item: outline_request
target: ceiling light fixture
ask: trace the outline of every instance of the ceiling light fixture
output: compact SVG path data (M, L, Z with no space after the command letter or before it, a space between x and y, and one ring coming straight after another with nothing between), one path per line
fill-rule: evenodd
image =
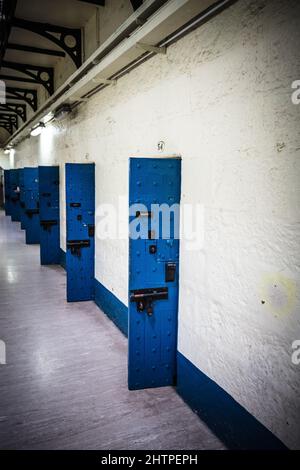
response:
M63 104L63 105L59 107L55 110L54 117L57 121L65 119L67 116L72 110L71 106L68 104Z
M45 127L45 124L42 122L38 123L35 127L33 127L30 133L31 136L36 136L40 135L42 131Z
M52 112L50 112L42 118L42 122L45 124L46 124L53 120L54 118L54 113Z

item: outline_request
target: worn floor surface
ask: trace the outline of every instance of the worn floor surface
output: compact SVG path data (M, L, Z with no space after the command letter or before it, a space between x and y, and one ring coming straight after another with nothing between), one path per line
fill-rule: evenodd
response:
M0 365L0 449L220 449L224 446L181 399L172 387L133 392L127 391L127 340L93 302L76 303L68 304L65 300L66 275L62 267L41 267L39 261L39 246L26 246L20 224L13 222L0 211L0 339L6 342L7 365Z

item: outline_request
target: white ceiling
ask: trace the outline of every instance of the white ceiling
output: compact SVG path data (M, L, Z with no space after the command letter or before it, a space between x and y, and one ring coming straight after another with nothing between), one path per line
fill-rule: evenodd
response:
M95 11L97 6L76 0L18 0L15 16L21 18L34 21L53 23L59 25L69 27L82 27Z
M18 0L15 15L18 18L46 23L73 28L82 28L97 9L95 5L90 4L76 0ZM54 43L33 32L13 27L10 34L9 42L29 46L33 46L55 50L61 50ZM58 58L54 56L45 55L8 49L6 50L5 60L44 66L54 66Z
M72 28L82 28L95 12L97 8L104 8L76 0L18 0L15 15L18 18ZM23 29L12 27L8 42L23 45L62 51L61 49L52 42L35 33ZM22 51L18 51L13 49L7 49L4 60L13 62L36 65L53 67L59 58L54 56ZM36 84L9 80L6 85L24 88L31 88L38 89L39 85ZM24 74L15 70L2 67L1 73L18 77L24 77ZM9 134L2 128L0 128L0 141L6 140Z

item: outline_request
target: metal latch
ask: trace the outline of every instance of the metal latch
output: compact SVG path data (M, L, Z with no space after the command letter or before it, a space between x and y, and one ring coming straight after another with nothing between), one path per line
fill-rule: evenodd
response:
M39 209L35 208L37 209L26 209L26 213L31 219L34 214L39 214Z
M81 256L81 249L90 246L90 240L71 240L67 242L67 248L69 248L71 250L71 254L75 255L79 257Z
M149 253L152 254L156 254L157 250L157 246L153 244L154 245L150 245L149 248Z
M58 224L57 220L41 220L40 222L40 226L42 226L44 230L50 232L51 230L51 226L57 225Z
M152 214L151 211L136 211L136 218L142 217L142 218L146 217L147 218L152 218Z
M174 282L176 277L176 263L172 262L167 262L165 265L165 282Z
M70 203L70 207L75 207L73 208L81 207L81 203L77 202L72 202L74 203Z
M89 224L88 227L88 236L90 237L94 237L95 235L95 225L91 224Z
M146 289L142 289L136 290L131 291L130 296L130 302L136 302L137 306L137 311L140 312L146 311L149 316L153 316L153 307L152 302L158 300L168 300L168 288L150 288Z

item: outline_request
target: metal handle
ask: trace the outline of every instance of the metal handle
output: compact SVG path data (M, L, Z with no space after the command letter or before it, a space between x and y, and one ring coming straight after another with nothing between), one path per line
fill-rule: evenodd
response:
M136 302L137 306L137 311L139 312L146 311L149 316L153 316L153 307L152 302L158 300L168 300L168 288L151 288L149 289L145 289L135 290L131 292L130 297L130 302Z
M45 231L46 231L46 230L50 232L51 230L51 226L53 226L58 224L57 220L41 220L40 222L40 226L42 226Z
M71 254L75 255L79 257L81 256L81 249L85 247L89 247L90 245L90 240L71 240L67 241L67 249L68 247L71 251Z

